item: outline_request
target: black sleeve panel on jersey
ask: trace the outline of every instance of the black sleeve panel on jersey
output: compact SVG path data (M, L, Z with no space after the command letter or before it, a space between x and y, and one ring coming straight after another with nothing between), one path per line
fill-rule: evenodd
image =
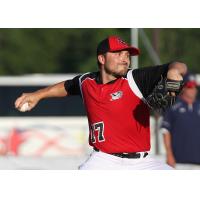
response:
M135 81L139 89L143 95L144 98L146 98L153 90L155 86L159 81L161 77L161 74L163 77L167 77L168 67L170 63L168 63L166 64L155 66L146 67L138 69L133 70L132 74Z
M65 89L69 95L81 95L81 92L79 84L79 78L82 76L80 75L77 76L70 80L66 80L64 84L65 88Z

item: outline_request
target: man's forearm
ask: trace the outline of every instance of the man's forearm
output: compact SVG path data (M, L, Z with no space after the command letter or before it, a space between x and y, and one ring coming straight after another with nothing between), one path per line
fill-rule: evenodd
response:
M173 156L173 153L171 145L171 134L170 133L166 133L163 135L164 139L164 143L167 155L168 154L172 154Z
M36 90L36 94L40 100L43 99L53 97L62 97L67 96L67 93L64 86L64 82L62 82L57 84L41 89L37 91Z

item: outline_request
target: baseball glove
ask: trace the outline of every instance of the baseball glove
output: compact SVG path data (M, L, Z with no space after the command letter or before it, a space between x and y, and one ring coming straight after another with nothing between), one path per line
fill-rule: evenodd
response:
M181 90L183 86L183 81L169 80L171 79L163 78L161 75L161 79L158 83L153 90L153 92L146 98L146 102L149 106L152 109L158 111L165 111L168 107L172 106L175 102L177 97Z

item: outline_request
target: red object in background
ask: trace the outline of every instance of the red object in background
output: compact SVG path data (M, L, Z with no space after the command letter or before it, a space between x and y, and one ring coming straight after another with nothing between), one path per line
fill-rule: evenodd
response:
M25 141L25 138L23 136L23 132L15 128L9 133L8 144L8 153L12 154L13 155L18 155L19 148L21 144Z
M0 155L9 155L18 156L22 155L21 149L21 145L22 145L30 139L33 138L37 139L39 142L39 144L37 144L35 149L30 153L31 152L24 154L27 156L41 156L45 154L50 148L53 148L59 152L63 155L68 155L72 154L74 155L78 155L82 154L83 150L82 147L76 148L70 148L66 147L59 143L60 140L61 142L63 138L66 138L66 135L64 133L57 135L53 137L50 137L44 133L36 130L26 129L12 128L6 137L0 137Z

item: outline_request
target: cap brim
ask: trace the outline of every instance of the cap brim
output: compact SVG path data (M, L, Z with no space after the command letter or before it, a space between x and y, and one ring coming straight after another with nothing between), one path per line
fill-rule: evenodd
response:
M114 49L111 51L110 52L122 51L125 50L129 51L130 55L131 56L135 56L140 54L140 50L137 48L133 47L129 46L131 47L118 48Z
M126 50L129 50L131 56L139 55L140 54L140 50L139 49L134 47L131 47Z

